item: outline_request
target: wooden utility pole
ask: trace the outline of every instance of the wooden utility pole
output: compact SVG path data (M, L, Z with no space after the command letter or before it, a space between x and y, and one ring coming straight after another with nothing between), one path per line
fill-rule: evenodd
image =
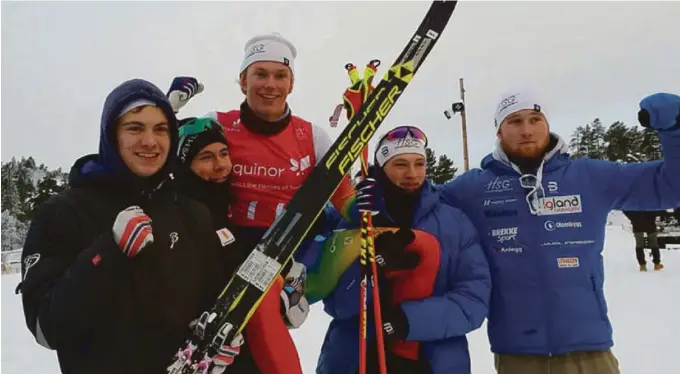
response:
M465 95L465 91L464 87L463 78L459 78L461 100L463 104L463 108L465 108L461 111L462 127L463 146L464 164L464 168L466 172L469 171L468 145L467 140L466 115L467 107L464 96Z

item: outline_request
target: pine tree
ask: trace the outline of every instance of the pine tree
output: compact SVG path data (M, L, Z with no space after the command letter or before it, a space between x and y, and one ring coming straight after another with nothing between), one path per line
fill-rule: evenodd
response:
M435 152L430 148L426 146L426 177L431 180L435 179L437 175L437 161L435 156Z
M2 251L8 251L22 248L28 228L28 224L19 220L7 210L2 210L2 230L1 235Z
M572 134L569 147L572 158L581 158L587 156L587 148L588 130L583 126L578 126Z
M595 118L593 122L590 125L590 135L589 139L588 152L587 157L594 159L604 159L606 156L606 146L604 138L606 131L599 118Z
M36 192L29 202L30 210L27 214L27 219L31 220L35 211L42 203L47 201L50 197L64 191L65 185L58 183L57 178L61 176L54 172L50 172L37 184Z
M435 177L430 180L436 184L442 184L447 182L454 178L457 168L455 168L452 160L445 155L441 155L438 160L436 168Z
M635 139L630 137L630 130L624 123L616 121L608 128L604 135L604 140L606 145L605 154L606 159L617 162L625 162L629 161L628 155L635 146L634 143Z
M2 202L2 250L9 250L21 248L35 208L45 201L51 196L64 190L67 186L68 175L59 170L51 171L43 164L37 166L35 161L31 156L17 161L14 157L10 162L2 163L2 184L1 188Z
M19 208L20 204L16 181L18 177L18 164L15 158L12 158L10 162L2 164L1 177L2 180L1 185L1 203L3 212L6 210L12 213L16 212Z
M645 161L658 160L662 158L660 142L657 131L649 128L645 128L641 133L641 139L639 151L642 156L643 156Z

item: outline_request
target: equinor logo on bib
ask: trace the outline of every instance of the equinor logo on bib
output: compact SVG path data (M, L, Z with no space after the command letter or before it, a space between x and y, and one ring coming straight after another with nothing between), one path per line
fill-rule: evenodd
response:
M566 196L562 196L546 197L541 199L541 214L544 215L567 214L572 213L582 213L582 203L580 195L568 195Z
M262 165L256 164L249 165L233 164L233 172L237 175L247 175L260 176L277 177L281 177L282 173L287 170L284 168L279 168L271 166Z

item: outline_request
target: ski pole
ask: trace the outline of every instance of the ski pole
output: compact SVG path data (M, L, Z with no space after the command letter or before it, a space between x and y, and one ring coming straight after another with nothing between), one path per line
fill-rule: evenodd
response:
M373 295L374 317L379 368L380 374L386 374L386 365L383 336L377 270L377 266L375 262L374 235L371 213L363 212L361 216L361 253L360 257L361 271L360 306L359 374L366 374L367 308L367 290L369 278L372 285ZM354 65L350 63L345 66L351 81L352 85L349 91L361 95L362 105L372 90L371 84L380 64L380 60L371 60L364 71L364 78L360 81L358 72ZM368 144L362 149L361 160L361 171L363 179L368 176ZM353 111L357 106L349 104L352 111L347 113L350 119L355 115Z

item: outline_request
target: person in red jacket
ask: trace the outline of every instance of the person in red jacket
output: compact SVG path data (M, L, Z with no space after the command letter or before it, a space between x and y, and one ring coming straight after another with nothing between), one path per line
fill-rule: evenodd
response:
M240 228L240 234L254 246L311 172L333 143L323 128L293 114L286 100L293 91L295 74L294 63L298 52L292 43L277 33L254 36L245 45L245 53L239 72L239 84L245 99L237 110L209 112L206 116L217 120L226 130L233 167L231 185L234 199L231 205L231 221ZM172 84L168 96L176 112L194 96L203 91L203 85L194 77L176 77ZM339 213L349 219L354 193L347 177L330 200Z

